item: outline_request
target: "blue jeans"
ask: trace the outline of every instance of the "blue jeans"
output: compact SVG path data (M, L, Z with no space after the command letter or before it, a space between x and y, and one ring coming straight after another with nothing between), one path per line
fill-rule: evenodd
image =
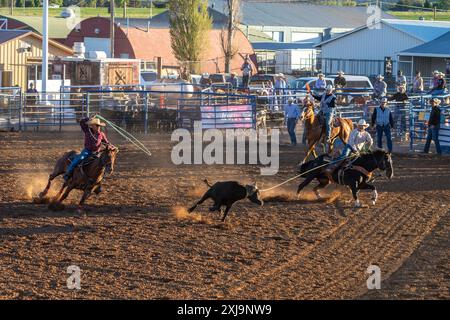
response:
M77 155L72 161L67 170L66 175L67 176L69 176L80 162L88 157L92 154L92 152L86 149L83 149L80 154Z
M347 157L350 156L350 155L352 151L349 145L347 143L344 148L340 156L335 159L334 161L338 161L343 160Z
M295 145L297 144L296 134L295 132L296 124L297 120L294 118L288 118L287 121L287 127L290 138L292 144Z
M326 139L329 140L331 135L331 123L333 118L333 114L331 113L326 113L325 115L324 113L324 118L326 129Z
M383 144L382 143L383 133L384 133L386 137L387 143L388 152L392 152L392 143L391 130L389 125L378 125L376 126L377 134L377 147L381 149Z
M439 134L439 127L437 126L432 127L434 128L428 128L427 133L426 141L424 149L424 152L428 153L430 148L431 141L433 140L435 144L437 154L441 154L441 152L439 140L438 136Z

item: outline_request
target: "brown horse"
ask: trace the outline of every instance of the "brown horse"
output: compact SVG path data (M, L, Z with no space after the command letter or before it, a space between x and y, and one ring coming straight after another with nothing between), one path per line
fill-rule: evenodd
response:
M61 204L73 189L83 190L84 192L79 204L78 209L80 212L84 203L91 194L92 192L99 193L99 189L103 178L106 171L112 173L114 169L115 158L118 152L118 148L108 145L102 150L101 150L98 156L76 167L73 172L72 176L68 181L64 183L57 195L50 202L49 208L53 210L61 210L65 207ZM75 150L66 153L59 159L57 161L53 171L50 175L46 188L39 194L39 198L34 201L37 203L49 202L46 196L50 188L53 179L66 172L67 168L70 163L70 158L76 154Z
M303 164L312 152L315 159L317 156L315 149L316 144L321 141L325 144L325 133L324 126L319 123L319 120L314 113L314 103L307 103L304 107L301 115L300 120L305 122L305 127L307 134L308 151L305 157L302 162ZM340 138L341 142L347 143L348 139L353 128L353 123L351 119L341 118L336 119L339 123L340 126L332 127L331 132L331 142L329 145L329 152L331 152L333 144L336 138Z

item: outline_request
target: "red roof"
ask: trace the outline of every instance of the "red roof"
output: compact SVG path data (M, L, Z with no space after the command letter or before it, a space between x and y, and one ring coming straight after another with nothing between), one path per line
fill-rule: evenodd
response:
M162 57L163 66L177 66L178 63L172 51L169 29L165 28L164 29L150 28L147 33L147 28L119 26L116 25L115 32L115 57L120 57L121 54L128 54L128 58L135 58L145 60L155 61L157 57ZM210 37L209 45L203 54L201 66L201 71L212 73L224 71L224 56L220 43L221 29L214 29L209 31ZM86 19L81 22L80 31L72 30L66 41L66 45L73 46L73 42L83 42L84 37L88 37L109 38L109 19L105 18L96 17ZM253 49L249 41L241 31L237 31L235 39L236 48L239 48L239 53L233 58L231 67L233 71L240 73L240 69L243 62L243 58L248 54L256 66L256 60Z

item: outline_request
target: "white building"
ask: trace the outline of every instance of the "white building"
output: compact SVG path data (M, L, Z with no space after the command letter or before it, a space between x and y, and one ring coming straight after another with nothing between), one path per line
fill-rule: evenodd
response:
M342 68L347 74L374 75L384 73L384 61L387 56L394 61L393 66L393 74L395 75L398 70L402 70L406 76L413 76L414 70L410 59L403 61L398 59L398 54L405 50L419 46L435 39L450 31L450 22L438 21L419 21L388 19L383 19L379 22L369 27L365 25L346 33L320 43L315 47L321 49L322 71L328 74L335 73Z

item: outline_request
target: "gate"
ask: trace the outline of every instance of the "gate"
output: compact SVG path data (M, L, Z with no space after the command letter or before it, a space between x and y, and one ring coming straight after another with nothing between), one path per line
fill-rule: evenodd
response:
M21 107L22 93L20 87L0 87L0 130L5 130L9 131L14 130L18 130L22 129L21 112Z

